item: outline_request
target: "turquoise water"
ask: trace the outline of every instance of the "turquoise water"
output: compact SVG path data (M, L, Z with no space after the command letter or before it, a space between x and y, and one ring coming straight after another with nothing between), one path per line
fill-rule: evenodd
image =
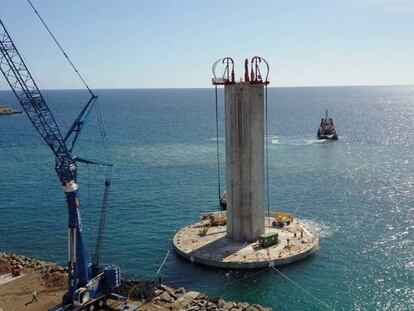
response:
M335 310L414 310L414 87L329 87L325 88L269 88L269 136L270 204L272 208L292 212L321 232L320 249L316 255L299 263L280 268L281 272ZM217 192L214 92L208 89L165 89L161 90L103 90L99 93L114 163L111 205L108 217L103 261L119 264L127 275L151 279L171 245L173 234L184 225L197 220L200 211L215 209ZM66 210L63 193L53 170L54 159L25 116L0 117L0 249L62 263L66 262ZM163 278L172 285L203 291L211 295L263 304L278 310L330 310L326 306L272 270L261 270L248 273L210 269L189 263L171 253L163 269ZM95 235L97 211L102 197L103 169L79 165L79 180L83 220L89 248ZM60 124L66 129L87 97L83 91L48 91L47 96ZM96 158L102 154L98 138L97 122L91 122L81 140L77 154ZM332 113L340 140L336 142L320 142L315 139L317 127L326 107ZM3 91L0 95L0 102L16 103L11 93ZM223 122L221 118L219 142L224 149ZM224 152L221 152L222 184L224 184Z

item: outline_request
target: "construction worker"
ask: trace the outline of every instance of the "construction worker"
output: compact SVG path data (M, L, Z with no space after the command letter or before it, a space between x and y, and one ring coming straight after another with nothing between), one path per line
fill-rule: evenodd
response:
M221 209L224 211L227 209L227 191L224 191L223 195L219 200Z
M35 289L32 293L32 299L31 303L36 302L38 301L37 297L38 293Z

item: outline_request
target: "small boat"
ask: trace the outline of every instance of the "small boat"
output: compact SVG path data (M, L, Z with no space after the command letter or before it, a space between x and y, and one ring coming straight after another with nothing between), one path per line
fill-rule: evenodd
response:
M335 130L332 118L328 118L328 110L326 110L326 114L325 118L322 118L321 121L317 134L318 139L323 139L336 140L339 138L338 137Z
M0 115L7 115L18 114L22 114L22 111L18 110L15 110L11 107L7 105L3 106L0 106Z

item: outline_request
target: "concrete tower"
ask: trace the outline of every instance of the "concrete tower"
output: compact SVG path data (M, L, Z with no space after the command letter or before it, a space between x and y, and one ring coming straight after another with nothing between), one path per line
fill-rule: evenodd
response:
M228 197L227 202L227 233L232 240L241 242L257 240L259 236L265 232L264 213L264 85L247 82L225 84L225 117L226 149L226 173Z
M224 85L225 93L225 120L227 196L227 219L223 224L224 213L217 211L204 214L201 221L184 227L175 234L173 241L176 252L188 260L210 266L231 269L253 269L278 266L300 260L312 254L319 248L319 237L315 231L292 218L288 230L281 226L276 226L265 221L264 208L264 128L266 87L268 83L269 65L263 58L256 56L250 60L245 60L244 82L235 83L234 63L232 58L226 57L215 62L212 69L213 75L212 81L215 86L217 106L217 85ZM265 64L265 76L261 76L260 63ZM217 75L216 70L218 66L224 67L223 74Z

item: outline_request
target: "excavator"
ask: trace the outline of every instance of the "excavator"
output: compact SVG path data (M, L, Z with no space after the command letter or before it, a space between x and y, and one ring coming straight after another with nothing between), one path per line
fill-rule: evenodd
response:
M110 182L109 177L105 182L104 189L104 199L101 214L97 242L92 262L88 262L88 253L84 241L80 211L80 204L78 196L77 170L79 162L95 165L111 166L113 164L103 161L95 161L81 158L72 154L73 148L77 141L85 123L87 117L93 106L97 102L97 97L88 87L91 97L79 114L64 137L44 97L11 37L1 19L0 21L0 69L9 85L31 122L42 138L50 148L55 158L55 170L65 194L68 213L68 261L67 290L60 305L49 310L56 311L91 311L106 308L108 299L121 300L125 298L115 294L114 290L121 285L120 267L113 265L104 265L100 263L100 251L107 207ZM36 176L28 170L27 177L36 180Z
M277 226L282 228L289 225L293 222L294 216L292 213L283 213L279 211L270 211L270 215L274 215L274 219L272 223L272 224L275 228Z
M202 213L200 217L202 221L206 221L207 219L207 222L200 226L199 235L202 236L206 236L208 231L210 227L215 226L223 226L227 224L227 216L226 211L220 211L218 212L214 212Z

